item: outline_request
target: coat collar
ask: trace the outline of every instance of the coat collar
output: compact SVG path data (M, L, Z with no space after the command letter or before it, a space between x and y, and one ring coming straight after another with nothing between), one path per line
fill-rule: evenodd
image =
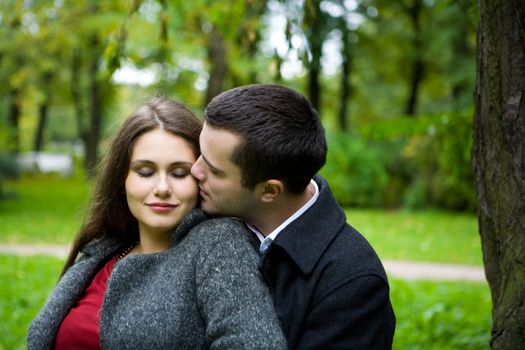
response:
M108 237L106 238L98 239L90 242L86 246L81 249L82 254L87 257L93 257L98 259L102 259L114 253L122 247L124 246L124 242L120 242L116 238L112 237Z
M171 246L173 247L185 237L193 227L204 221L207 218L203 211L199 208L196 208L191 211L186 216L180 224L175 230L172 235L171 242Z
M337 203L326 181L320 176L315 176L314 180L318 184L320 193L316 203L283 230L272 244L278 246L283 249L301 270L305 274L309 274L314 268L316 264L330 243L336 236L346 223L346 216L343 210ZM273 250L269 249L268 254Z
M124 248L127 243L120 241L113 237L106 237L89 243L82 249L81 253L86 256L95 257L102 259L113 254L117 251ZM195 208L187 214L181 223L174 231L171 238L171 246L173 247L185 237L193 227L205 220L206 216L200 208Z

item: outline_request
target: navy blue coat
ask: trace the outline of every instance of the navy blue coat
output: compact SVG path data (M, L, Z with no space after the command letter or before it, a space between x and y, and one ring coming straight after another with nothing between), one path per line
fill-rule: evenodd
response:
M268 250L261 258L259 265L260 270L273 295L274 303L290 349L391 349L395 326L395 317L389 297L389 287L384 269L377 255L362 235L346 223L345 213L337 203L324 179L316 175L314 179L319 187L320 195L315 204L283 230L277 237Z

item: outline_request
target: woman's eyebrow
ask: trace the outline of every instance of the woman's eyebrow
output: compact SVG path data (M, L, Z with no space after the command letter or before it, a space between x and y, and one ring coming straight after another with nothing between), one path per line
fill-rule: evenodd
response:
M130 165L156 165L156 163L150 160L144 159L139 159L131 162ZM191 167L193 164L193 162L187 161L176 161L169 164L170 167L181 166L187 166Z

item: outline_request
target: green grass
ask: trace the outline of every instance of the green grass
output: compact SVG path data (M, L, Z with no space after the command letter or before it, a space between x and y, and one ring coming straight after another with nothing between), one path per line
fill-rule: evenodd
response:
M69 244L79 228L86 208L88 187L86 181L81 178L30 177L26 177L18 181L6 182L5 189L8 194L7 199L0 200L0 220L2 228L0 232L0 243L32 243Z
M451 350L456 349L469 350L488 349L491 323L490 310L490 296L487 284L418 282L408 282L400 280L391 280L391 298L397 318L397 323L393 349L399 350ZM25 349L27 329L29 323L39 311L56 282L63 260L42 256L24 257L0 255L0 320L0 349Z
M482 265L482 259L480 241L477 231L477 221L474 214L457 213L438 211L423 211L419 212L348 209L347 214L349 223L358 229L372 244L382 259L392 259ZM26 177L18 181L6 183L5 189L12 193L16 193L16 197L0 201L0 221L2 228L0 232L0 243L30 243L69 244L80 227L87 203L88 184L81 178L64 179L49 177Z
M42 256L22 257L7 255L0 255L0 298L0 349L27 349L26 340L27 328L30 322L41 308L46 299L56 282L64 261L59 259Z
M391 283L391 300L393 304L397 320L393 349L406 350L476 350L489 349L489 343L491 331L491 303L490 292L487 284L455 282L410 282L394 279Z
M395 211L348 209L347 214L347 221L364 235L374 248L382 259L424 261L478 265L482 265L482 253L477 221L475 214L438 211Z

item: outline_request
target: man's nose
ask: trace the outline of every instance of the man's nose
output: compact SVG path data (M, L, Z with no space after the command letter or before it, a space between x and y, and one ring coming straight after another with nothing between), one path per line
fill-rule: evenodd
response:
M204 173L202 170L202 156L199 156L199 157L195 162L191 168L191 173L197 180L202 181L204 180Z

